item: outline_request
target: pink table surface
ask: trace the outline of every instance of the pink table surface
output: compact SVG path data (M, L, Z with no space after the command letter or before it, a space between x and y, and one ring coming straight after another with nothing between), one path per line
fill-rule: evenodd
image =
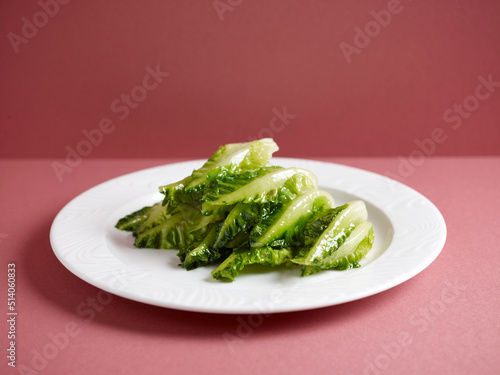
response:
M308 311L277 314L266 317L193 313L151 306L115 296L107 301L99 290L76 277L62 266L56 258L49 243L49 229L55 216L69 200L90 187L114 177L144 168L176 161L172 159L87 159L59 182L51 167L52 160L0 160L0 242L2 265L0 288L4 314L1 336L3 355L0 374L241 374L268 373L307 374L318 373L365 374L498 374L500 363L499 275L500 259L496 237L498 232L500 207L498 196L500 157L428 158L408 176L400 180L425 195L440 209L447 223L448 237L442 253L428 268L412 279L383 293L350 303ZM5 356L9 343L7 336L7 263L16 262L17 291L16 298L16 369L9 367ZM383 174L396 174L400 161L396 158L330 158L325 160L357 167ZM104 304L88 305L99 297ZM230 344L223 337L237 337Z

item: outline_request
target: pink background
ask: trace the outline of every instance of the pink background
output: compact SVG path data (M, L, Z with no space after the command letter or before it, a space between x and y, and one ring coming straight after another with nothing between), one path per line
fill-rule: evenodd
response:
M220 144L268 135L274 107L296 115L286 126L276 125L273 135L281 148L280 157L408 155L416 148L415 141L429 138L435 128L445 129L447 139L432 151L432 155L498 155L500 151L500 87L487 99L455 130L442 118L445 111L474 94L480 75L500 83L500 1L401 1L389 23L376 34L372 13L387 9L388 1L230 1L235 5L220 18L211 1L75 1L59 6L57 13L44 24L37 1L3 1L0 7L0 127L0 157L65 157L68 147L75 149L85 137L81 131L95 129L103 118L111 119L115 127L86 157L206 157ZM124 120L111 110L112 103L142 83L147 65L170 73ZM375 32L368 45L350 56L350 64L340 48L341 42L354 45L355 27L366 28ZM9 32L22 35L23 17L33 21L33 16L41 26L36 34L14 48L8 37Z

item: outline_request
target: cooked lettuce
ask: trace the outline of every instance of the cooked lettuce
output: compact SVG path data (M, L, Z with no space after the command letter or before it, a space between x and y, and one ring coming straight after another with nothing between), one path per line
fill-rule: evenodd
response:
M227 246L229 242L234 240L241 233L247 233L258 219L260 211L262 211L259 206L240 203L231 209L220 225L213 246L217 249ZM248 235L246 239L248 240Z
M234 279L244 267L253 264L259 264L272 267L286 263L291 259L293 253L291 249L288 248L274 249L270 247L260 247L241 250L238 252L234 252L221 263L212 273L212 277L217 280L224 281L234 281Z
M303 231L306 224L312 214L316 211L321 210L325 210L332 207L334 202L332 197L326 192L315 189L301 195L299 195L289 202L278 207L270 216L264 217L254 226L250 234L251 247L261 247L267 245L275 247L278 246L289 246L300 245L303 237Z
M219 148L207 161L201 168L195 170L188 176L177 182L159 187L160 192L165 195L163 205L170 205L169 211L181 203L191 204L198 206L200 202L201 195L197 193L203 190L207 182L207 175L215 169L222 169L231 173L236 174L246 171L257 169L266 166L273 153L277 151L278 147L272 139L262 139L247 143L242 143L228 144Z
M317 177L309 171L298 168L284 168L268 164L272 154L279 149L272 139L263 139L252 142L231 144L220 147L204 165L179 181L161 186L159 191L165 196L163 201L136 211L120 219L116 225L118 229L131 232L135 238L135 246L139 248L176 249L181 266L187 270L210 265L218 265L212 273L214 279L222 281L233 281L243 268L256 264L273 267L284 264L302 269L301 276L307 276L325 270L343 270L359 267L359 263L371 248L374 240L373 227L367 220L367 212L363 201L355 201L336 207L330 194L318 189Z
M142 226L137 229L134 233L135 237L135 246L139 248L176 249L180 249L189 246L208 230L207 226L196 230L197 222L203 218L201 214L190 206L183 204L177 208L170 214L166 215L164 220L159 221L147 228L140 230Z
M214 248L214 243L217 232L215 225L211 225L211 227L200 242L196 242L186 248L179 251L178 255L182 262L181 265L188 270L194 269L203 266L214 263L226 254L226 256L230 254L226 251Z
M148 212L151 208L151 206L146 206L132 213L125 216L118 221L115 227L118 229L125 231L133 231L145 221L147 220L148 216Z
M277 151L278 147L272 139L263 139L247 143L238 143L221 146L209 160L199 169L192 172L191 176L191 180L186 187L186 192L191 192L201 190L206 182L206 179L209 172L216 168L224 168L235 174L250 170L254 170L266 166L273 153Z
M352 267L346 266L339 266L342 259L351 259L353 264L357 262L361 257L352 257L358 245L368 234L371 227L370 223L366 222L367 218L367 211L364 202L358 200L349 203L345 205L340 209L333 213L332 219L326 228L315 238L309 237L308 243L303 247L298 255L291 262L307 266L318 266L323 269L340 268L346 269Z
M278 167L267 167L239 174L235 174L223 175L214 179L208 186L203 196L202 211L205 214L209 214L222 207L238 203L255 204L261 204L283 200L293 199L296 196L306 191L317 188L317 179L311 172L297 168L291 168L285 169Z

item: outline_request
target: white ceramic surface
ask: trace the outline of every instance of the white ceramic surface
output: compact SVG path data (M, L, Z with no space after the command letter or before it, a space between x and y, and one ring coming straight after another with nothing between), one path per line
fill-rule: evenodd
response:
M163 196L157 192L159 186L181 179L203 164L201 160L165 165L136 172L113 179L92 188L75 198L62 209L53 222L50 237L54 252L63 265L78 277L101 289L129 299L154 305L184 310L218 313L266 313L294 311L323 307L352 301L384 291L409 279L423 270L438 256L446 241L446 227L443 217L435 206L418 192L400 183L375 173L336 164L301 159L272 158L273 165L306 168L317 175L320 188L331 193L337 205L356 199L363 199L367 206L370 221L374 224L375 240L374 246L359 268L346 271L323 271L318 274L303 278L299 277L299 270L282 267L268 269L260 266L247 267L231 284L212 280L210 273L216 266L187 271L179 266L175 250L138 249L134 247L132 234L113 228L118 219L133 211L161 200Z

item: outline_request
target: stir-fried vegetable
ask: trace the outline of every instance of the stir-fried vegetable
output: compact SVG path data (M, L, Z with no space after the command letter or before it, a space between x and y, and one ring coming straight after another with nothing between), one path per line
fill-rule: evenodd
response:
M180 181L159 187L160 192L165 195L163 201L131 213L118 221L116 228L132 232L135 237L135 246L141 248L176 249L182 267L188 270L211 264L219 264L212 274L216 280L231 281L245 267L252 264L271 266L285 264L302 268L302 276L306 276L328 269L342 270L359 267L359 262L371 249L374 239L372 223L367 222L367 211L363 201L354 201L335 208L333 198L326 192L318 189L316 176L309 171L297 168L285 168L267 165L271 157L278 148L273 139L263 139L252 142L222 145L205 164Z

